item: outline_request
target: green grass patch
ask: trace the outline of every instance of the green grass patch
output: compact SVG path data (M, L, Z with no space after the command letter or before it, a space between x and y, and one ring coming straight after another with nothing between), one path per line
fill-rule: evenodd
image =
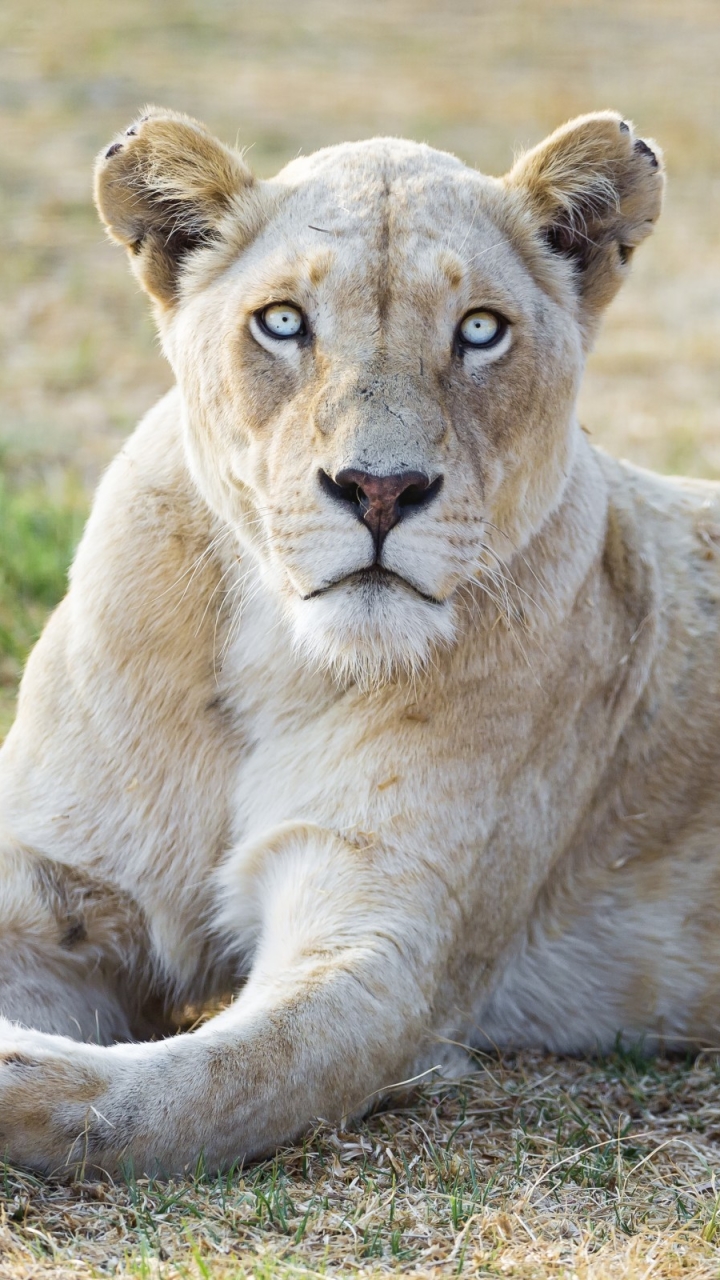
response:
M37 638L48 614L65 593L68 568L81 533L87 509L86 497L80 482L71 475L65 476L58 487L43 479L19 481L0 471L0 740L11 722L17 685L27 654Z

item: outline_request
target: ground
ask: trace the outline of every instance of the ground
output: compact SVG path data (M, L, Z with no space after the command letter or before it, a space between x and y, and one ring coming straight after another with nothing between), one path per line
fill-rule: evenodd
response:
M10 722L21 662L62 587L94 481L137 418L170 383L144 306L120 253L106 244L89 201L92 155L148 100L191 112L243 147L260 173L267 175L301 150L380 132L404 134L450 149L490 173L506 169L514 152L580 111L616 107L666 147L670 181L667 209L655 235L639 252L630 282L613 305L591 361L581 400L582 421L597 442L646 466L720 478L720 30L716 0L364 0L277 0L265 5L245 0L5 0L0 13L0 348L0 738ZM220 1180L199 1176L182 1184L50 1185L8 1168L0 1185L0 1279L104 1274L281 1277L383 1271L601 1280L720 1276L720 1064L716 1056L649 1062L621 1050L608 1061L579 1062L531 1056L480 1061L475 1077L445 1093L420 1090L412 1107L377 1115L352 1133L317 1132L302 1148Z
M192 1277L220 1280L249 1275L276 1280L328 1274L376 1276L392 1271L430 1276L569 1277L581 1280L648 1280L655 1277L709 1279L720 1272L720 1187L716 1187L717 1143L720 1132L720 1064L712 1054L692 1061L645 1061L641 1055L618 1052L606 1060L580 1063L533 1055L479 1061L477 1074L445 1091L421 1090L414 1106L381 1113L345 1132L318 1128L302 1146L281 1152L277 1159L223 1176L163 1184L128 1178L113 1185L91 1181L70 1186L53 1185L7 1169L0 1222L0 1280L97 1275Z

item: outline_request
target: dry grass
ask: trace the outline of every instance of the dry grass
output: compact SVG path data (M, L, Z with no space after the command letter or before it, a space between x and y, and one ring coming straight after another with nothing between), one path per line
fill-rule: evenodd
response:
M578 1063L528 1055L505 1061L485 1060L476 1076L441 1092L424 1091L411 1107L378 1114L352 1131L319 1130L301 1147L282 1152L276 1160L222 1177L161 1184L140 1180L111 1185L55 1186L7 1171L0 1233L0 1277L88 1275L100 1270L126 1275L287 1277L310 1274L377 1274L395 1269L405 1274L601 1278L717 1277L720 1266L720 1187L716 1187L717 1139L720 1134L720 1067L715 1059L700 1058L694 1065L618 1054L599 1064Z
M64 495L92 482L139 415L170 382L143 306L119 253L106 246L91 208L89 176L93 153L148 99L192 111L227 138L249 145L258 171L267 174L297 152L348 137L388 131L423 138L495 173L506 168L516 146L535 141L567 116L598 107L616 106L664 144L671 176L667 212L611 313L590 365L582 402L583 420L597 441L648 466L720 477L720 24L716 0L396 0L274 0L266 5L239 0L5 0L0 11L0 345L2 349L0 448L8 486L0 491L7 525L10 492L23 513L28 493L69 528ZM178 1185L52 1186L8 1170L0 1190L0 1277L106 1274L281 1277L388 1270L606 1280L720 1276L720 1208L715 1186L720 1130L720 1075L715 1059L650 1064L623 1056L601 1064L528 1057L490 1063L460 1089L421 1094L410 1109L380 1114L351 1134L320 1131L302 1148L221 1181L198 1178ZM0 663L0 735L14 696L18 658L48 605L40 596L16 604L5 585L0 620L13 634ZM44 536L38 579L56 581L65 542Z

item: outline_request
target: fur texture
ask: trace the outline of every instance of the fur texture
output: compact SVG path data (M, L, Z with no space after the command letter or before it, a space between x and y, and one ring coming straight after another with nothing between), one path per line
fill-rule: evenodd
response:
M661 153L610 111L569 123L497 180L477 174L450 156L392 138L341 146L293 162L272 182L256 181L240 158L187 118L151 109L97 161L97 206L152 299L177 386L144 420L104 477L72 571L70 589L29 660L15 724L0 755L0 1150L41 1170L82 1166L180 1171L202 1154L212 1166L268 1152L319 1117L354 1115L418 1072L462 1067L455 1044L537 1044L565 1052L592 1051L623 1035L676 1044L716 1039L720 977L718 747L720 741L718 489L644 474L592 450L577 424L574 407L585 356L600 316L661 209ZM379 476L421 472L434 486L431 501L414 500L377 549L354 498L334 482L347 469ZM167 1037L169 1012L234 990L233 1003L191 1033ZM505 317L495 346L472 348L459 339L461 318L479 307ZM273 337L261 315L274 302L300 308L306 320L296 338Z

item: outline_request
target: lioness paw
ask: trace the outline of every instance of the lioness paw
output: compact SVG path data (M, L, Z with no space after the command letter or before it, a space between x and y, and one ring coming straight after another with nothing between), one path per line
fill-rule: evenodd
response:
M107 1093L108 1077L99 1067L100 1059L93 1061L93 1048L18 1027L4 1021L0 1032L0 1153L13 1163L48 1172L81 1166L87 1159L89 1134L102 1112L102 1099Z

